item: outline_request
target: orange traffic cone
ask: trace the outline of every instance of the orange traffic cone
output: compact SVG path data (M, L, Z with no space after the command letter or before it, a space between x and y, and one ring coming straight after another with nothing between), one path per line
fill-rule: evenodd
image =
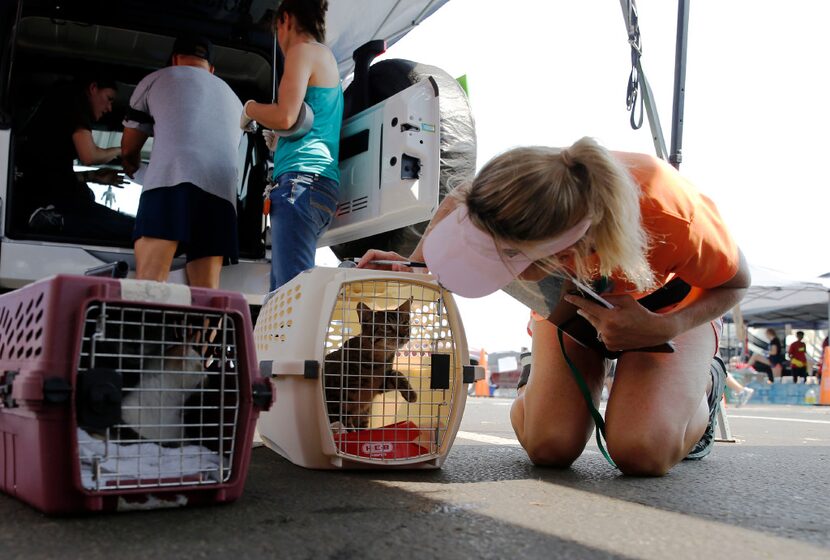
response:
M485 369L485 377L475 382L475 396L480 397L490 397L490 374L487 362L487 353L482 349L479 354L479 365Z
M823 353L823 359L822 378L820 388L820 392L818 404L830 406L830 351L826 347Z

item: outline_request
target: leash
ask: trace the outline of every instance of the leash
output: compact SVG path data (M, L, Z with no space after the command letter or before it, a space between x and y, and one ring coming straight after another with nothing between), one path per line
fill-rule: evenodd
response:
M557 329L558 338L562 354L570 370L585 401L589 411L595 423L595 432L597 444L602 454L610 465L615 468L618 468L610 456L603 444L603 439L607 440L605 422L601 414L594 406L590 390L584 378L577 368L566 353L562 329Z

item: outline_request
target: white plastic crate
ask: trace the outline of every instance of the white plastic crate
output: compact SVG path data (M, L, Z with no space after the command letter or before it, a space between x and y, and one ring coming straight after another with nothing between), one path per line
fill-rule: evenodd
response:
M467 394L464 384L475 380L477 369L470 366L463 327L453 298L428 275L339 268L318 268L304 272L272 294L262 309L253 332L262 374L271 373L277 398L270 412L261 414L257 429L266 445L300 466L315 468L394 466L437 468L444 461L458 430ZM391 367L384 358L393 356Z

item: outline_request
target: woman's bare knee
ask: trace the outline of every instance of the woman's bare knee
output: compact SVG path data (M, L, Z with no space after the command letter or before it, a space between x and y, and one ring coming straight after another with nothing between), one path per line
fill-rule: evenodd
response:
M638 430L630 428L624 431L609 431L607 440L609 453L616 464L623 474L634 476L663 476L676 464L682 459L684 454L682 434L670 434L671 430L652 429Z
M526 437L522 444L530 459L535 465L562 468L568 468L582 454L586 441L584 437L578 437L562 432L563 433L532 434L531 437Z
M581 453L569 453L548 444L541 445L525 448L531 462L537 466L541 466L565 469L570 467L574 463Z
M568 468L582 453L588 436L571 435L577 432L584 432L584 429L573 429L563 428L560 424L558 429L554 431L549 428L542 428L541 425L546 426L550 423L534 423L530 424L526 423L523 394L513 401L510 413L511 422L518 440L527 453L531 461L538 466L545 466L561 468Z

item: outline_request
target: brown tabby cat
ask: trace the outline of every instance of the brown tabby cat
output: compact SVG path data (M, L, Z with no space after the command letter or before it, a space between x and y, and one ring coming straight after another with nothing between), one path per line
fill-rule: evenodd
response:
M410 339L410 308L412 301L411 297L396 309L375 311L360 301L356 306L361 327L360 334L350 339L339 349L328 354L325 359L325 391L330 421L340 420L348 429L368 427L372 400L377 395L387 391L398 390L408 402L416 402L417 396L406 376L391 368L397 350Z

